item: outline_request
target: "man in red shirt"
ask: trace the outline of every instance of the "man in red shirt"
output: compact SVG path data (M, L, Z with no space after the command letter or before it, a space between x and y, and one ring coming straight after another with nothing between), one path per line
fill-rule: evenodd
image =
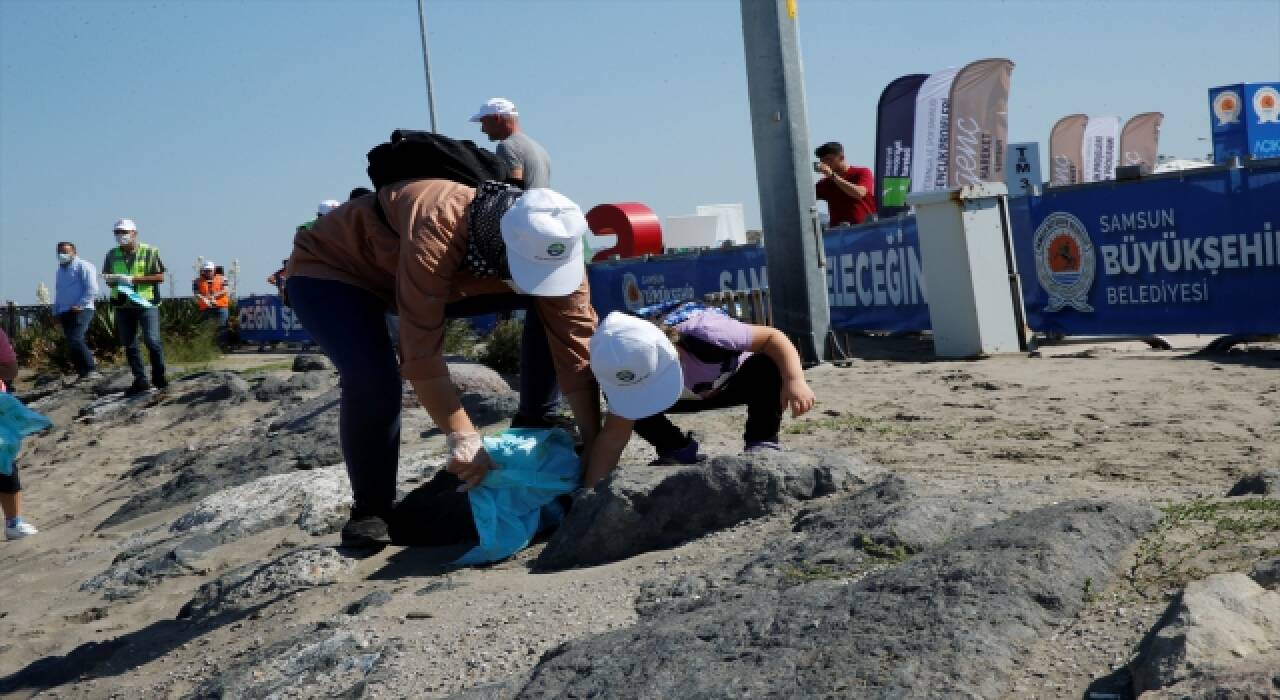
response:
M845 224L860 224L873 219L876 212L873 172L868 168L848 165L845 159L843 147L839 142L828 142L814 150L818 161L816 169L825 176L815 186L817 198L827 202L830 216L830 227Z

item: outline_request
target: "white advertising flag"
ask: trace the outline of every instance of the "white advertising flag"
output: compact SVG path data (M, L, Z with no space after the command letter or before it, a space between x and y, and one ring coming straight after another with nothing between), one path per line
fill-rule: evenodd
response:
M930 75L921 86L916 99L914 134L915 153L911 166L911 192L947 190L948 175L947 170L950 135L949 103L952 84L957 73L958 68L948 68Z
M1090 117L1085 127L1083 142L1083 182L1114 180L1121 127L1121 119L1117 116L1104 116L1102 117Z

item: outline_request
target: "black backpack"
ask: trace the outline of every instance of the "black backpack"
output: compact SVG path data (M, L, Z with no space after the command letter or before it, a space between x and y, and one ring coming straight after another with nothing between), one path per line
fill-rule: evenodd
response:
M394 130L389 141L378 145L367 153L368 165L367 172L375 190L398 181L413 179L445 179L475 188L483 181L490 180L501 182L508 179L509 171L506 165L492 152L468 140L457 140L432 132L412 130Z

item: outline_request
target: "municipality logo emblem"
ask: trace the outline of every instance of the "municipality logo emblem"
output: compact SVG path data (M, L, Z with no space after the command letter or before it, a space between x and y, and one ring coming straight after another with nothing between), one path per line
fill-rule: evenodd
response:
M1270 123L1280 123L1280 91L1270 86L1264 86L1256 91L1253 97L1253 109L1258 116L1258 124Z
M636 377L635 373L629 370L621 370L616 373L615 377L620 383L627 384L633 382Z
M1217 94L1213 101L1213 111L1218 120L1218 127L1238 122L1242 104L1239 94L1233 90L1226 90Z
M1093 246L1086 229L1079 219L1069 213L1057 212L1048 216L1036 231L1033 242L1038 281L1050 296L1045 312L1055 312L1068 307L1083 312L1093 312L1093 308L1087 303L1086 299L1094 281L1096 264Z
M557 242L548 246L546 250L547 254L553 257L558 257L564 254L566 250L565 244Z

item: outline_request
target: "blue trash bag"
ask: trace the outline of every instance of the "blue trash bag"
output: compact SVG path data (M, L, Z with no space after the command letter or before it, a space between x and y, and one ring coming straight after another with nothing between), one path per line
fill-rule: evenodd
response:
M559 524L564 511L555 500L557 496L572 492L580 483L582 467L569 434L559 429L509 429L500 434L483 438L485 448L495 465L478 486L467 492L480 543L453 563L460 567L499 561L509 557L526 547L538 532Z
M0 475L9 475L13 473L13 464L21 445L24 436L44 430L52 425L52 421L43 415L31 410L11 394L0 392Z
M150 308L154 305L150 301L142 297L133 286L122 283L115 284L114 290L128 299L133 303L143 308Z

